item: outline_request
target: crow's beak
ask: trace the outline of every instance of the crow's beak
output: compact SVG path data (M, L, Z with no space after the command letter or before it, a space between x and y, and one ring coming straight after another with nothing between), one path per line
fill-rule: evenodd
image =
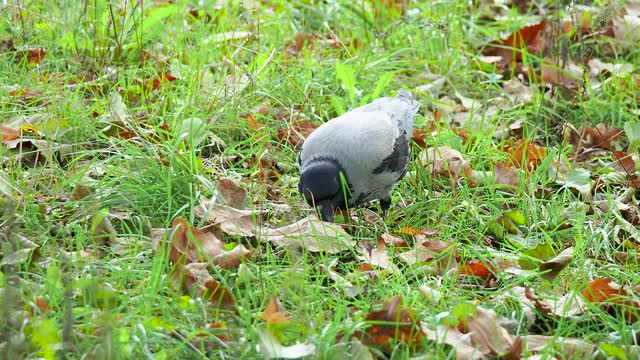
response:
M331 200L324 200L317 203L315 207L319 207L319 212L322 221L331 222L333 222L334 218L334 208L332 203Z

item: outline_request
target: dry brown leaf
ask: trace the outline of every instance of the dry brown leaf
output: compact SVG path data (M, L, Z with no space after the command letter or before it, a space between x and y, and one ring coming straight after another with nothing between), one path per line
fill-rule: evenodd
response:
M551 343L553 348L557 349L557 355L562 358L571 359L591 359L597 350L597 346L586 342L582 340L573 338L566 338L555 336L533 335L525 335L521 337L524 344L524 348L528 352L535 354L542 353L553 356L553 355L547 353Z
M416 317L411 309L407 307L403 307L401 296L396 296L383 304L382 310L372 311L366 316L365 321L371 322L371 326L368 327L365 334L361 334L363 343L367 345L380 347L384 352L390 352L391 348L391 341L399 341L411 346L417 346L421 344L423 337L420 321Z
M571 261L573 257L573 247L569 247L553 258L547 261L539 266L539 271L544 272L549 270L551 271L543 275L544 278L551 280L555 278Z
M233 180L229 178L223 178L218 180L215 185L218 192L222 197L224 204L233 208L239 209L243 209L246 198L247 192L237 183Z
M553 308L550 303L540 300L536 295L531 288L525 287L524 292L525 296L537 310L544 314L549 315L554 315Z
M494 163L495 180L496 184L506 185L516 187L520 184L520 178L517 173L515 168L508 166L502 162Z
M46 51L41 48L34 48L20 51L16 54L16 61L20 61L23 59L32 64L40 64L42 60L46 57Z
M465 264L460 266L458 270L460 275L465 275L476 276L484 278L492 278L501 271L510 268L519 268L519 266L513 262L508 260L497 259L490 262L478 260L470 260Z
M574 146L574 150L578 153L582 152L585 149L593 148L610 149L612 142L618 140L623 133L623 129L599 123L594 127L583 125L578 129L573 128L572 126L566 126L567 138L568 143Z
M4 125L1 125L0 127L1 141L4 142L13 140L17 139L20 135L20 131L16 130L13 129Z
M243 259L252 255L252 252L244 247L244 245L238 245L228 252L224 248L224 242L219 239L213 232L198 228L190 225L186 219L176 217L170 229L152 229L152 240L155 251L159 251L160 247L165 243L165 236L169 236L169 260L175 263L191 263L210 262L223 268L234 268L240 265Z
M435 270L438 274L442 274L446 273L457 266L456 253L456 246L451 242L436 240L420 242L414 249L398 254L397 256L400 260L409 265L412 265L416 263L431 263L434 259L439 258L437 262L434 265Z
M422 148L426 148L426 130L424 129L414 129L412 135L412 139L416 144Z
M171 276L179 285L185 291L195 291L201 297L207 301L216 305L229 308L234 306L235 301L232 296L230 291L224 287L210 275L207 269L207 263L192 263L188 264L178 263L175 266Z
M31 166L45 161L49 159L55 159L59 156L69 155L73 150L72 145L63 144L59 144L51 141L31 139L15 139L2 142L7 149L17 152L15 156L20 158Z
M470 176L471 172L471 168L468 162L463 157L459 151L446 147L440 147L436 148L432 147L423 151L418 155L421 162L427 171L433 175L437 175L447 177L451 179L456 180L463 176Z
M631 155L625 152L621 151L614 150L612 156L614 161L613 166L616 171L622 172L630 176L634 174L636 170L636 165Z
M502 63L504 69L514 69L516 62L522 61L522 49L526 49L530 54L540 54L544 52L546 48L546 39L544 31L547 25L544 20L539 23L525 27L512 34L504 40L497 40L487 46L481 53L486 56L501 56L503 59Z
M373 244L366 242L361 242L357 249L358 249L359 256L358 257L367 264L381 268L385 270L389 273L393 273L397 268L393 265L389 256L387 248L384 241L381 237L377 242L377 246L373 246Z
M535 100L538 93L538 87L529 86L525 85L518 77L513 77L511 80L507 81L503 84L503 88L508 97L513 105L528 104L532 104Z
M395 236L389 233L385 233L380 234L379 239L381 239L387 244L396 247L405 247L409 246L407 242L403 238Z
M313 216L302 219L294 223L274 229L270 228L262 228L257 236L261 241L268 241L275 245L280 246L299 248L305 249L311 252L318 252L337 253L354 247L355 243L349 234L347 234L343 228L338 225L321 221L317 217Z
M640 318L640 302L633 300L632 290L628 290L623 286L618 284L607 278L598 278L589 282L582 292L585 299L591 303L607 305L607 310L616 313L622 312L629 323L633 323Z
M536 144L525 139L521 139L514 144L506 144L504 147L504 151L509 155L510 165L526 171L533 171L542 161L546 156L546 149L542 146Z
M446 344L456 349L456 360L468 360L472 359L475 360L488 359L485 355L481 353L472 345L470 335L461 333L457 328L451 328L445 325L439 325L433 330L427 327L425 323L422 323L422 330L427 339L438 344Z
M309 120L301 120L294 123L288 128L283 128L278 130L277 134L280 141L285 141L294 146L302 145L304 141L318 126L314 124Z
M274 297L272 297L266 307L264 311L261 312L260 317L268 323L283 323L290 322L290 320L285 309L279 301Z
M513 340L504 327L498 323L495 311L476 307L476 316L469 316L466 320L468 333L471 334L471 341L473 345L478 347L480 352L488 356L501 356L510 353L513 344Z
M263 214L267 212L264 210L241 210L222 204L211 199L202 199L200 205L194 209L195 215L206 220L211 223L219 226L226 233L230 235L251 236L255 236L258 228L257 224L261 223Z

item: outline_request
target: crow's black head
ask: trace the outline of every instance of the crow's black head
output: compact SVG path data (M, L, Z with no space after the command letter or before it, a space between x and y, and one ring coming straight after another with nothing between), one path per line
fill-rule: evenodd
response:
M312 161L303 168L298 186L301 194L305 199L309 205L320 209L320 214L323 221L333 221L334 212L336 209L343 208L344 200L344 196L341 188L341 168L339 164L335 159L327 158L323 158Z

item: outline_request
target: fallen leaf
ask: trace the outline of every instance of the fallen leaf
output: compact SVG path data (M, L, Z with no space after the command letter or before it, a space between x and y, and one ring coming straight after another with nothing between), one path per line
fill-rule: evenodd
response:
M211 223L219 226L226 233L230 235L251 236L255 236L263 215L266 213L266 210L241 210L222 204L211 199L202 199L200 204L194 210L195 215L206 220Z
M40 64L42 60L46 57L46 51L41 48L31 48L33 49L24 50L17 53L16 59L20 61L22 59L26 60L26 62L33 64Z
M241 187L238 183L229 178L222 178L216 182L215 186L225 205L229 206L236 209L243 209L247 194L246 190Z
M383 239L379 239L376 247L367 242L361 242L357 249L359 255L359 259L368 264L381 268L385 270L389 273L393 273L397 268L393 265L389 256L387 248Z
M582 294L586 300L592 303L610 305L620 309L629 323L633 323L638 320L640 312L640 303L634 300L629 290L607 278L598 278L589 282L582 292ZM608 310L614 310L611 306Z
M412 135L412 139L416 144L422 148L426 147L426 130L424 129L414 129Z
M571 247L566 249L559 254L555 257L547 261L539 266L539 271L544 272L550 269L550 271L542 276L550 281L555 278L560 272L563 269L570 263L573 257L573 247Z
M280 246L299 248L305 249L311 252L318 252L337 253L354 247L355 243L349 234L347 234L343 228L338 225L321 221L316 216L310 216L291 224L274 229L270 228L261 228L257 237L263 241L268 241L275 245Z
M243 259L251 256L253 253L242 245L238 245L228 251L225 250L225 243L218 238L213 232L198 228L190 225L187 220L179 217L174 220L171 229L152 229L152 240L156 253L168 240L169 246L169 260L175 263L192 263L209 262L224 268L234 268L239 266Z
M285 141L294 146L300 146L304 141L318 126L314 124L309 120L301 120L293 123L290 127L280 129L276 132L280 141Z
M409 235L419 235L432 236L436 234L437 234L437 230L431 229L418 229L411 227L407 226L403 226L405 227L400 227L396 232L400 234Z
M471 338L468 334L464 334L456 328L451 328L445 325L437 325L434 330L428 327L424 321L422 324L422 330L427 339L437 344L446 344L455 349L456 360L475 360L486 359L487 357L479 352L473 345L471 342Z
M515 68L515 63L522 61L523 56L522 53L525 48L529 53L537 55L543 53L546 48L546 39L544 35L544 31L546 27L546 23L544 20L539 23L523 28L513 33L505 39L495 41L487 46L481 53L486 56L501 56L503 60L502 63L505 69L511 69Z
M573 338L567 338L556 336L532 335L522 335L521 337L524 344L524 349L528 352L535 354L544 354L545 356L549 356L576 359L589 359L594 357L598 348L597 346L582 340ZM548 349L557 349L550 353Z
M503 84L503 88L509 99L513 105L528 104L532 104L535 100L538 94L538 88L533 86L528 86L523 83L518 77L514 77Z
M618 140L623 133L623 129L599 123L594 127L584 125L580 126L577 130L571 126L566 125L566 135L568 143L574 146L574 152L579 153L586 149L594 147L604 149L611 149L611 142Z
M614 159L613 165L614 169L618 171L626 174L630 176L634 174L636 170L636 165L631 155L621 151L614 150L612 155L613 161Z
M496 269L492 267L491 271L487 264L479 260L470 260L466 264L459 266L458 271L460 275L467 275L480 277L485 278L493 277Z
M17 139L20 135L20 131L16 130L13 129L4 125L1 125L0 128L1 139L3 143L4 142Z
M73 152L73 148L71 145L63 144L59 144L55 142L46 140L28 139L21 139L3 141L3 145L9 150L12 150L15 154L16 158L19 158L30 166L34 166L52 159L56 160Z
M468 317L465 322L468 332L471 336L471 341L474 346L477 346L480 352L488 356L496 356L500 357L511 352L511 348L513 344L513 340L504 327L498 323L495 311L476 306L476 314ZM517 359L521 358L518 355Z
M459 151L446 147L440 147L436 148L432 147L421 152L418 156L422 164L428 172L432 174L446 177L455 180L459 179L462 176L471 176L471 168L468 162L463 157Z
M289 346L283 346L272 333L266 329L257 326L256 331L260 340L259 350L266 359L298 359L308 357L312 355L317 351L313 344L303 343L299 343Z
M508 166L502 162L498 162L494 164L495 180L496 184L505 185L516 187L518 187L520 183L520 178L517 173L515 168Z
M401 296L395 296L388 301L384 302L381 310L373 311L368 314L365 319L370 324L361 340L365 345L380 347L384 352L390 352L392 340L399 341L411 346L417 346L421 344L423 336L421 329L420 321L416 318L411 309L407 307L403 307Z
M290 320L284 308L280 302L274 297L272 297L264 310L261 312L260 317L268 323L282 323L289 322Z
M542 161L546 156L546 152L545 148L527 140L522 139L514 144L507 143L504 147L504 151L508 154L511 163L510 165L526 171L533 171Z
M195 291L201 297L207 301L221 307L230 308L235 306L235 301L232 296L230 291L223 286L211 276L207 269L207 263L191 263L187 264L179 263L174 266L171 276L179 285L185 291Z
M396 247L405 247L409 246L407 242L403 238L395 236L385 232L380 235L378 239L382 239L386 244Z

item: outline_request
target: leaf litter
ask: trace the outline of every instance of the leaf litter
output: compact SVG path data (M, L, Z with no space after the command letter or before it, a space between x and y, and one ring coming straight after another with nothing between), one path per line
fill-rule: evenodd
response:
M534 22L486 44L478 59L501 75L499 93L490 99L480 99L456 89L445 89L449 82L445 77L436 78L429 84L416 87L439 101L441 108L428 114L435 122L415 131L413 139L421 149L417 160L430 176L449 179L451 189L466 185L481 192L495 184L505 200L501 209L480 209L466 201L462 204L482 227L499 229L468 238L471 243L485 243L480 260L469 253L480 248L448 241L447 224L433 223L437 230L404 226L364 240L348 234L342 226L322 222L313 215L282 223L240 185L257 180L248 176L239 183L226 177L216 182L212 198L204 198L192 211L204 224L201 228L178 216L170 228L151 230L153 250L168 257L176 287L205 300L212 307L239 309L241 300L235 298L232 282L220 275L240 273L246 263L258 260L267 246L310 253L317 260L330 255L332 260L317 266L348 299L374 298L368 286L383 277L385 281L401 274L415 274L416 267L429 267L409 290L422 293L428 303L450 305L438 282L450 281L464 290L477 290L477 303L499 304L508 302L534 319L520 324L517 335L496 312L474 304L463 313L453 308L432 318L403 304L403 296L394 296L371 309L350 307L350 316L363 321L362 330L341 339L344 348L372 359L370 348L389 355L397 343L406 345L416 354L427 343L450 346L458 359L498 357L512 359L549 355L549 347L559 356L592 357L607 344L594 344L579 339L537 334L533 324L556 319L575 321L607 315L632 323L638 320L638 284L620 283L597 275L585 265L587 284L562 283L575 270L573 240L544 238L555 245L550 249L534 238L560 226L593 228L614 227L603 247L611 246L617 264L637 265L638 223L636 198L638 137L634 120L620 127L584 118L579 126L561 121L558 144L522 131L531 125L529 119L500 124L496 129L483 128L484 120L533 103L541 96L556 101L589 100L606 86L619 81L623 88L639 80L634 67L621 61L607 62L596 58L561 61L550 52L550 44L563 37L575 42L582 38L611 37L613 47L630 46L638 36L638 6L632 3L596 25L597 13L594 9L578 13L577 21L567 21L557 30L546 12ZM256 328L260 343L256 349L267 358L297 358L317 355L318 348L302 334L291 344L276 324L292 324L298 330L307 326L296 322L274 296L255 319L266 323ZM541 224L528 214L521 214L522 221L509 209L520 188L530 185L525 194L540 201L567 188L592 214L615 213L614 222L603 224L597 216L582 221L571 216L573 203L565 204L564 218L556 224ZM162 142L161 133L186 132L147 122L148 113L133 115L117 90L111 94L109 108L96 116L103 134L125 140L140 138ZM242 117L253 131L267 131L272 120L279 121L275 136L278 146L298 148L317 125L299 107L283 110L257 109ZM361 46L361 38L345 39L331 33L299 33L281 48L282 58L294 64L309 53L344 58ZM2 149L19 152L30 168L42 163L37 158L55 159L69 154L70 148L44 138L38 130L26 137L28 128L2 126ZM223 78L228 100L244 92L252 82L233 59L226 59ZM278 188L281 176L295 171L277 166L277 160L255 156L260 168L259 180ZM495 135L498 162L465 153L478 143L481 130ZM259 32L235 30L211 35L206 41L217 46L234 42L246 44L256 40ZM149 95L182 80L171 71L156 71L156 75L138 81ZM411 3L403 1L387 1L376 9L378 22L410 14ZM44 48L32 47L17 51L15 59L25 66L41 66L52 59ZM1 260L3 268L24 265L40 246L23 246ZM9 94L24 101L45 95L43 91L24 89ZM62 255L72 259L100 257L99 251L80 250ZM523 287L512 285L513 278L520 282L543 277L545 286ZM432 140L441 131L450 136L445 146ZM587 254L588 261L611 261L602 254ZM537 5L521 0L519 10ZM116 235L114 226L105 224L106 233ZM492 6L491 15L498 19L499 7ZM190 118L182 122L192 125L199 122ZM440 188L430 193L437 201ZM81 201L89 196L75 196L72 201ZM357 276L370 281L364 287ZM526 62L531 54L540 61ZM193 134L199 144L206 138ZM50 305L41 305L42 311L50 311ZM387 15L382 8L397 9ZM505 252L517 262L501 257ZM471 277L481 279L475 283L465 280ZM13 178L1 177L10 186ZM257 278L247 276L249 286ZM492 288L498 296L485 294ZM348 274L349 265L359 265ZM423 309L426 304L411 304ZM282 198L272 193L272 200ZM527 263L526 271L519 265Z

